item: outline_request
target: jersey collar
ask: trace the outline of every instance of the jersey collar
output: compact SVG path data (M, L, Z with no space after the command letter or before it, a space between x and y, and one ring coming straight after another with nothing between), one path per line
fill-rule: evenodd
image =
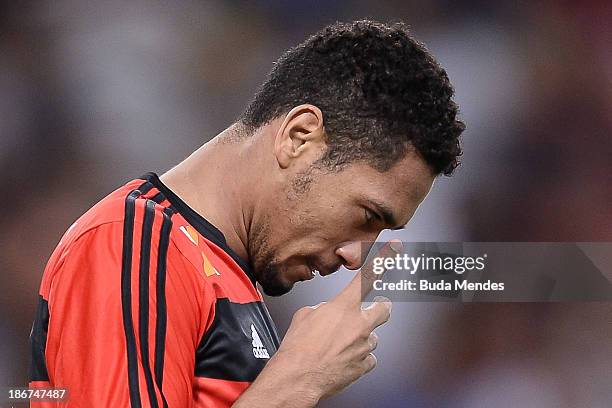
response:
M150 172L142 176L141 179L148 181L154 185L165 197L176 211L203 236L224 250L241 268L248 277L254 286L256 282L255 275L249 264L229 247L225 237L221 231L201 215L194 210L172 191L161 181L156 173Z

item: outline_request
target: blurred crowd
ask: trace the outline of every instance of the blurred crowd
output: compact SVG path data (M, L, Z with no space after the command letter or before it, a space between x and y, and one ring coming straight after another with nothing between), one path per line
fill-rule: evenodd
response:
M406 230L386 234L408 241L612 241L612 5L605 0L529 2L447 1L377 1L257 0L142 2L55 1L0 2L0 187L6 207L0 213L0 386L23 386L27 383L28 339L43 267L64 230L83 212L117 186L150 170L162 173L234 121L281 52L329 22L362 18L405 21L448 70L465 123L463 164L452 178L441 178ZM516 304L396 303L391 323L380 329L379 367L346 392L320 405L327 407L612 407L612 303ZM271 313L284 333L296 308L324 300L338 291L352 275L343 271L299 286L288 296L268 300Z

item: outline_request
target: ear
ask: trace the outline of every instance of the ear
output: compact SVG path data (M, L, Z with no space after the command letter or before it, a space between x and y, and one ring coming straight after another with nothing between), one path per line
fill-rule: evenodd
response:
M278 129L275 139L274 152L280 167L284 169L288 167L297 160L309 160L314 161L319 157L321 149L325 146L325 136L322 111L317 107L310 104L305 104L293 108L286 116L284 120Z

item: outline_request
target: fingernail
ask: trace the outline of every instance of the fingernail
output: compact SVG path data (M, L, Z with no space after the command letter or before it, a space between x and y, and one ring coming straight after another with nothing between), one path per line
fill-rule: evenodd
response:
M402 242L399 240L395 239L390 241L389 240L390 247L396 252L398 252L402 250L403 246Z

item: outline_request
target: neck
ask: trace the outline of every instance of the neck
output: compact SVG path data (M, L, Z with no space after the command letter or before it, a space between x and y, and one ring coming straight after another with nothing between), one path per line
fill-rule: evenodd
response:
M222 132L197 150L182 162L161 176L161 180L176 194L193 209L222 231L230 248L244 259L248 261L248 238L254 216L256 199L253 189L255 180L251 176L258 173L253 167L253 161L248 158L253 144L251 138L238 139L236 134L238 130L235 125Z

